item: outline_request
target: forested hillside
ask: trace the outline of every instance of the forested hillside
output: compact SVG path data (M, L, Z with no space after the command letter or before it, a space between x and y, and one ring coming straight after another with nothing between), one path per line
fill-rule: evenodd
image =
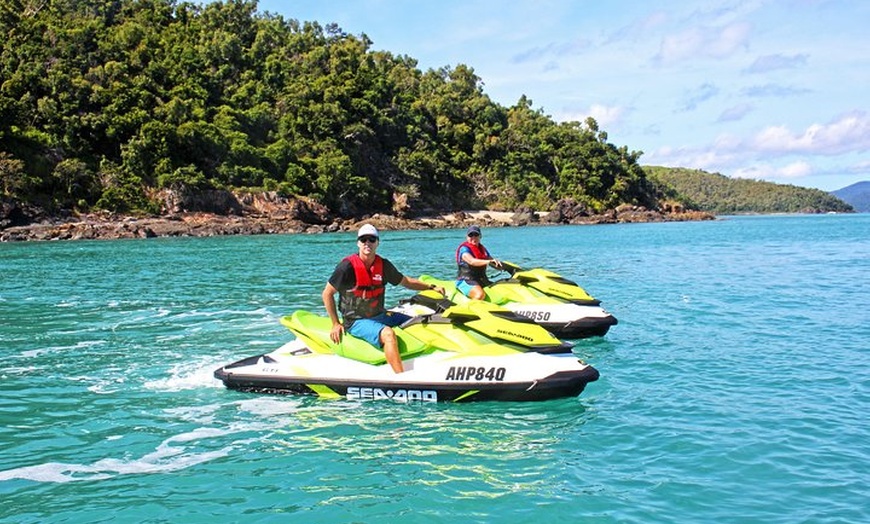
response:
M820 190L747 179L737 179L693 169L644 166L652 182L663 186L662 191L674 200L678 200L691 207L717 214L754 213L849 212L853 211L851 206L829 193Z
M484 93L482 80L465 64L422 72L412 57L374 50L366 35L348 35L338 28L258 12L256 1L230 0L202 5L164 0L3 0L0 27L5 37L0 44L0 159L3 198L35 204L52 212L102 209L123 212L157 212L154 194L160 188L269 190L312 197L342 217L390 209L396 198L409 201L415 209L550 207L558 199L570 197L596 212L626 203L656 207L658 195L637 161L641 153L612 145L594 120L557 124L524 96L509 108L495 103Z

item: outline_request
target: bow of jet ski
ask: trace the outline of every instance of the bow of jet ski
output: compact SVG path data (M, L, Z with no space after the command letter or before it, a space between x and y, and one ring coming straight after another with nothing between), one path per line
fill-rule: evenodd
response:
M593 297L583 288L579 284L556 273L542 268L525 269L511 262L502 261L502 267L512 278L527 286L535 289L547 295L580 305L586 305L599 306L601 301Z

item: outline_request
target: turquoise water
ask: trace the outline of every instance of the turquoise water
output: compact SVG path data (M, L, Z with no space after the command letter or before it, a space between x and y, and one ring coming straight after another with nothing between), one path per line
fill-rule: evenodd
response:
M299 307L321 311L320 291L335 262L356 247L352 234L0 244L0 523L15 522L360 522L541 522L549 520L593 522L869 522L870 513L870 215L732 217L714 222L488 229L484 241L494 254L524 265L541 265L577 280L621 320L604 339L578 341L574 351L603 375L576 398L537 403L405 404L254 395L228 391L211 377L219 365L275 348L290 338L277 319ZM380 252L410 274L452 275L452 255L462 231L384 232ZM394 287L387 292L394 301L411 293Z

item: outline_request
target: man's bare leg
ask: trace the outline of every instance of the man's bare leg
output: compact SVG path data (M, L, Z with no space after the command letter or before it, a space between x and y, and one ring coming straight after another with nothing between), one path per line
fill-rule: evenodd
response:
M395 333L390 327L384 327L380 333L380 338L386 359L395 373L400 373L404 372L403 364L398 349L398 344Z

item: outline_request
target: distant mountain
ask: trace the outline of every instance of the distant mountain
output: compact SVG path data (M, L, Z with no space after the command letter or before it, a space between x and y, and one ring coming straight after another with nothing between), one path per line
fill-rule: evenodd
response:
M748 179L731 178L717 173L711 173L696 169L643 166L650 180L657 185L661 196L681 202L688 207L719 214L764 213L803 213L854 212L852 206L830 193L821 190Z
M870 212L870 181L861 181L830 193L848 203L858 212L865 213Z

